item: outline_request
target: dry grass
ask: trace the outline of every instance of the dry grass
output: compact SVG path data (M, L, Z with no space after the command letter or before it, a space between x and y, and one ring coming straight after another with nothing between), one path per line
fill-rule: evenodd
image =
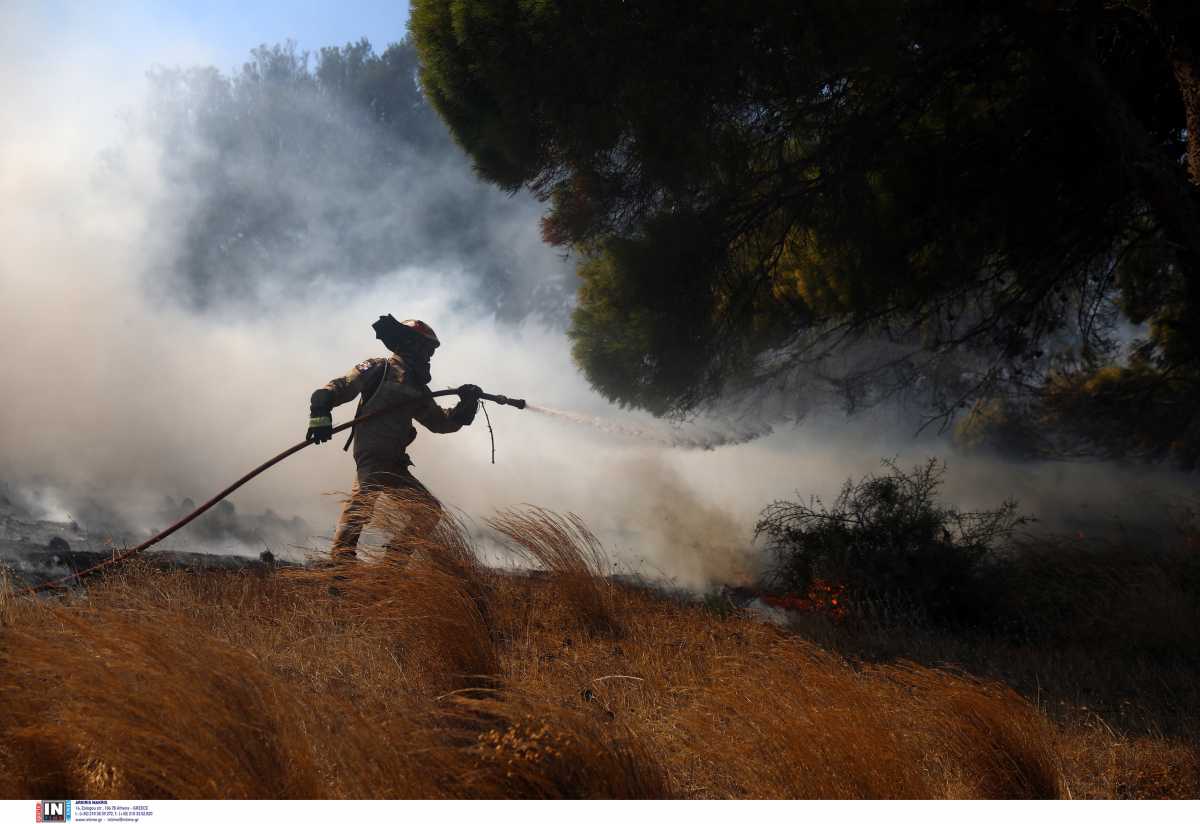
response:
M997 591L992 599L996 610L1022 616L1025 624L1042 640L1122 646L1154 653L1200 649L1200 555L1193 535L1184 535L1179 543L1153 547L1125 542L1075 536L1028 540L1013 547L1011 556L997 564Z
M589 631L619 635L621 628L613 606L612 589L606 576L609 566L607 556L598 540L577 515L562 516L540 508L532 507L525 510L506 510L487 520L487 525L509 538L513 551L526 561L535 564L550 573L564 593L567 602L574 606L577 617Z
M998 681L913 663L866 664L769 625L602 581L603 551L578 520L529 510L503 513L491 523L549 571L531 577L497 574L477 564L461 525L443 516L431 532L354 566L275 573L165 571L137 563L60 602L0 595L0 797L726 798L730 797L937 798L1100 796L1195 796L1200 773L1194 740L1123 732L1055 718ZM379 517L408 518L394 502Z

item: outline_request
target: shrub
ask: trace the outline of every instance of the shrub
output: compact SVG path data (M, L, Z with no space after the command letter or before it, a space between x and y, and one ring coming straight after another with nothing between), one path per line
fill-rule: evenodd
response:
M766 538L766 547L773 561L765 579L769 588L797 593L807 593L818 580L832 581L843 586L851 608L879 601L910 606L936 621L972 619L971 584L982 562L1027 519L1018 515L1016 502L1009 500L993 511L963 512L935 500L945 474L945 465L934 458L908 472L902 471L892 460L884 460L885 473L847 481L831 508L814 496L807 502L777 501L764 509L756 526L756 538Z

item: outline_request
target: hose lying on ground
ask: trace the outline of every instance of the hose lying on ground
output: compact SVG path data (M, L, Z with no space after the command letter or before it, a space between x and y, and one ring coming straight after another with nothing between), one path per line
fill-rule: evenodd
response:
M313 441L306 440L289 448L252 470L184 517L140 544L113 554L111 558L85 569L56 580L48 581L23 590L23 594L34 594L51 589L60 589L72 582L118 564L140 553L179 530L258 475L283 460L310 445ZM385 414L400 411L410 405L406 402L373 411L333 428L332 433L336 434L365 421ZM521 399L510 399L505 396L482 393L479 398L503 405L510 405L522 410L527 403ZM434 397L458 394L458 389L432 391Z

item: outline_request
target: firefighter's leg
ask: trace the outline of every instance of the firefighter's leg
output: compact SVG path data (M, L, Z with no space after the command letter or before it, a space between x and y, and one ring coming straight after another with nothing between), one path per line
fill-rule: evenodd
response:
M376 486L359 478L353 485L351 495L344 505L333 540L332 549L332 557L334 561L354 560L357 556L356 549L362 530L371 519L376 497L380 493Z
M390 516L387 524L390 534L386 547L389 551L408 556L432 535L443 514L440 502L405 468L400 471L388 474L385 485L387 506Z

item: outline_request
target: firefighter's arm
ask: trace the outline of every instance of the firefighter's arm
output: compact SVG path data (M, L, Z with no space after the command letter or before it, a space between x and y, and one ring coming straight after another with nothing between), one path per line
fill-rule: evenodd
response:
M460 401L454 408L448 411L437 404L430 395L414 416L420 423L432 432L445 434L454 432L472 423L477 410L480 390L472 385L465 385L459 388Z
M383 359L371 359L361 363L349 372L332 380L323 387L315 391L310 398L310 413L308 439L321 443L332 437L332 409L357 397L383 367Z

